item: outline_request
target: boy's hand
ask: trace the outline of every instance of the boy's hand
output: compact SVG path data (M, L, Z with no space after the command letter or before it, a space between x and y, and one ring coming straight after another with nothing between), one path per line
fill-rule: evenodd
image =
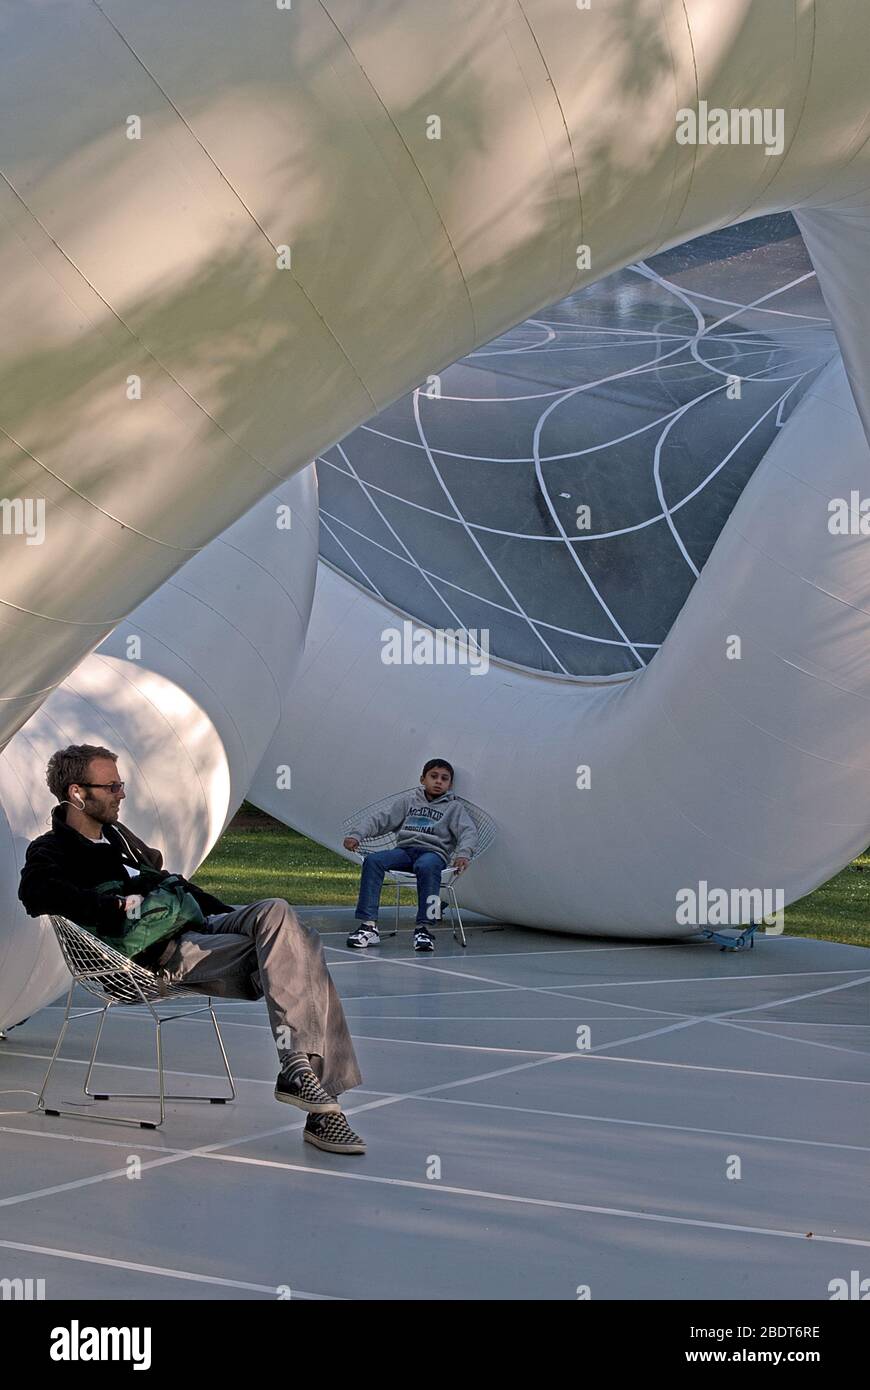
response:
M460 874L466 870L470 862L469 858L463 857L457 857L453 862L453 866L457 869L457 874Z
M350 851L355 851L359 848L360 840L354 836L347 836L343 842L343 846Z

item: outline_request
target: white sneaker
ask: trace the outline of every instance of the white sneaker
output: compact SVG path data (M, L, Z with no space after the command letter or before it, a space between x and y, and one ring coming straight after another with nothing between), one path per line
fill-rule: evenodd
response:
M346 946L353 948L362 949L380 945L380 936L377 926L369 926L362 924L348 936Z

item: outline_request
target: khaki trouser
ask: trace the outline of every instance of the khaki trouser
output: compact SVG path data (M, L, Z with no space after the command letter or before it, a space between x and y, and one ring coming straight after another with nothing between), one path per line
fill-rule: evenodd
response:
M274 1038L280 1051L300 1051L312 1056L312 1066L327 1091L334 1096L360 1084L362 1078L340 1000L327 968L318 931L303 925L291 907L282 899L272 898L208 917L202 926L174 937L154 968L157 975L169 983L194 985L203 992L221 998L265 999Z

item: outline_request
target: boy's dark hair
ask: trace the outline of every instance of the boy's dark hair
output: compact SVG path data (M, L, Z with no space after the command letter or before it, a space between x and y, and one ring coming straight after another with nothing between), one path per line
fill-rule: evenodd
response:
M71 745L54 753L49 760L46 771L46 781L49 789L59 802L66 800L69 786L73 784L81 784L86 777L89 764L93 759L102 757L117 762L118 755L105 747L87 745Z
M426 762L423 768L422 776L425 776L427 772L433 768L438 767L445 768L449 771L452 783L454 776L454 770L451 764L444 759L436 758Z

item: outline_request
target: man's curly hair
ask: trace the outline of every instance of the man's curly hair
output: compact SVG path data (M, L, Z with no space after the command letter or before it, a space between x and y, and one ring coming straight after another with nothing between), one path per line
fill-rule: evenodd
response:
M46 771L46 781L50 790L59 802L67 800L68 788L73 784L81 784L87 777L88 766L93 759L103 757L117 762L118 755L105 747L89 745L70 745L54 752L49 760Z

